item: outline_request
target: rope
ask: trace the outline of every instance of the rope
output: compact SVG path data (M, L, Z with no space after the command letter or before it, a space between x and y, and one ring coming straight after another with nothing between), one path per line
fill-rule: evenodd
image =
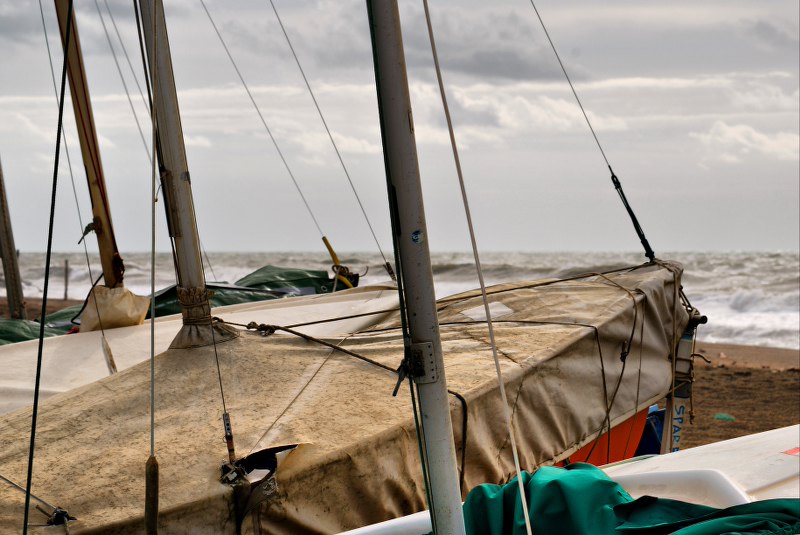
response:
M316 227L321 236L324 234L311 208L281 150L251 92L240 71L227 46L210 13L205 4L204 0L199 0L230 61L246 92L258 115L279 156L304 204Z
M17 484L11 480L7 478L0 474L0 480L1 480L20 492L25 493L26 489ZM57 508L30 492L31 497L43 505L51 509L55 510Z
M589 119L587 114L553 42L541 16L535 4L534 0L530 0L531 4L554 54L565 77L580 109L601 154L611 174L611 179L614 186L617 191L624 206L630 217L635 230L645 250L646 257L652 262L655 260L655 254L650 246L638 221L634 213L627 200L618 177L616 176L602 147L598 137Z
M289 327L275 325L261 324L254 322L243 324L227 321L214 316L213 321L218 321L230 325L243 327L249 330L258 330L263 336L267 336L277 331L282 331L300 337L307 341L313 342L341 352L396 374L395 369L369 358L346 349L340 346L295 330Z
M58 120L52 186L47 249L45 263L45 271L42 301L40 330L39 334L37 358L37 365L31 423L30 442L25 495L23 535L27 534L33 470L36 430L41 379L46 309L48 293L54 224L59 162L60 156L67 71L67 58L65 53L63 62L60 91ZM68 0L67 19L65 37L65 51L70 40L72 31L72 14L73 0Z
M274 4L273 0L269 0L271 6L296 63L328 136L345 175L371 233L377 247L384 262L384 268L388 262L380 245L372 225L367 214L338 148L311 87L307 77L294 48L279 14ZM391 271L387 271L392 275Z
M471 244L482 295L487 325L498 384L503 407L503 414L510 439L513 460L519 488L519 493L527 534L532 535L532 530L520 464L516 441L512 424L512 418L510 413L497 350L488 298L480 261L474 229L462 170L453 127L437 53L429 8L427 0L423 0L426 21L442 104L447 122L450 140L470 236Z
M643 337L644 323L644 319L643 317L639 330L639 364L637 376L637 380L636 395L634 405L634 409L638 414L638 409L639 405L641 384L642 372ZM633 436L634 427L632 424L626 442L625 450L626 455Z

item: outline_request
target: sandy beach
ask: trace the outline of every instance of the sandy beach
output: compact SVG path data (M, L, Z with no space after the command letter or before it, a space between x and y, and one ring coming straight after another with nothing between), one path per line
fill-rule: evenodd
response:
M710 364L699 358L695 358L694 409L694 422L685 428L683 442L686 447L690 447L785 426L800 423L800 350L722 344L696 343L695 352L708 358Z
M708 363L700 358L695 358L694 411L694 422L685 428L683 442L686 447L690 447L771 429L800 423L800 350L697 342L695 352L709 359ZM54 311L81 302L73 300L53 299L48 301L48 311ZM26 299L29 318L38 317L41 311L41 299ZM7 318L7 304L5 298L0 298L0 315Z

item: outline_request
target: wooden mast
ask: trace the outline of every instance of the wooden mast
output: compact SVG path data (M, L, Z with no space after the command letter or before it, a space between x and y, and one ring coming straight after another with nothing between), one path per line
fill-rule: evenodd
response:
M26 307L23 296L18 262L11 224L4 182L2 167L0 162L0 254L2 258L9 315L13 319L27 319Z
M151 84L153 88L153 113L158 135L158 150L159 167L170 235L174 244L176 269L178 274L178 296L182 307L183 327L172 343L172 348L185 348L212 344L236 336L233 330L212 322L209 299L202 262L200 244L195 217L190 175L186 155L165 19L162 2L158 0L141 0L140 6Z
M395 216L392 223L398 247L411 342L410 353L415 362L413 367L423 372L413 377L419 397L423 442L430 486L430 510L435 532L458 535L465 532L447 388L433 282L409 91L398 8L396 0L368 0L374 55L378 101L390 203L395 205Z
M119 254L114 234L104 176L81 50L77 24L73 13L70 41L66 51L70 89L80 143L82 156L88 183L93 215L91 226L97 238L105 286L112 288L123 286L124 263ZM67 21L68 0L54 0L57 13L63 48Z

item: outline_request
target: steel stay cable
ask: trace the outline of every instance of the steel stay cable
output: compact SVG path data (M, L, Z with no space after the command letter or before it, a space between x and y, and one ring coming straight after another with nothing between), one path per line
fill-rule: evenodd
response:
M56 200L62 131L67 72L67 54L64 53L60 91L58 120L55 152L47 246L46 255L41 314L42 320L46 316L52 248L55 214ZM31 493L35 444L43 355L45 321L41 321L38 344L36 373L31 421L31 426L25 497L23 527L23 535L27 535ZM72 32L72 16L73 0L68 0L67 17L65 37L65 50L69 43Z
M129 106L134 116L138 131L146 153L149 159L151 158L150 151L148 147L140 124L139 119L132 101L131 95L121 69L114 47L98 2L98 0L93 0L107 41L118 73L124 89L125 91Z
M146 101L137 76L134 69L126 47L118 29L113 13L110 8L107 0L103 0L117 37L122 49L132 76L136 85L145 108L149 112L150 108L147 101Z
M290 177L317 229L322 236L325 235L320 226L315 216L292 171L262 113L240 71L227 46L210 13L205 4L204 0L199 0L231 63L245 90L258 115Z
M580 109L602 156L611 174L612 183L617 191L624 206L630 217L635 230L645 250L645 254L652 263L655 259L655 254L650 246L638 221L631 207L628 202L618 178L614 172L604 151L589 118L560 57L541 16L533 0L529 1L541 25L547 39Z
M311 97L332 145L338 159L371 233L377 247L384 261L384 264L388 263L362 202L357 192L348 170L337 146L309 82L280 16L273 1L269 0L271 6L292 54Z

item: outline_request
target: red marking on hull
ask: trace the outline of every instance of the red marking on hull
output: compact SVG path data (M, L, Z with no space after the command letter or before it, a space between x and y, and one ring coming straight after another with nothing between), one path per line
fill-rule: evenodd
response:
M620 461L633 457L640 442L647 419L649 409L645 408L631 418L612 428L610 432L605 433L597 439L592 441L576 452L569 456L569 462L584 462L596 465L601 465ZM559 466L564 464L563 462L556 465Z

